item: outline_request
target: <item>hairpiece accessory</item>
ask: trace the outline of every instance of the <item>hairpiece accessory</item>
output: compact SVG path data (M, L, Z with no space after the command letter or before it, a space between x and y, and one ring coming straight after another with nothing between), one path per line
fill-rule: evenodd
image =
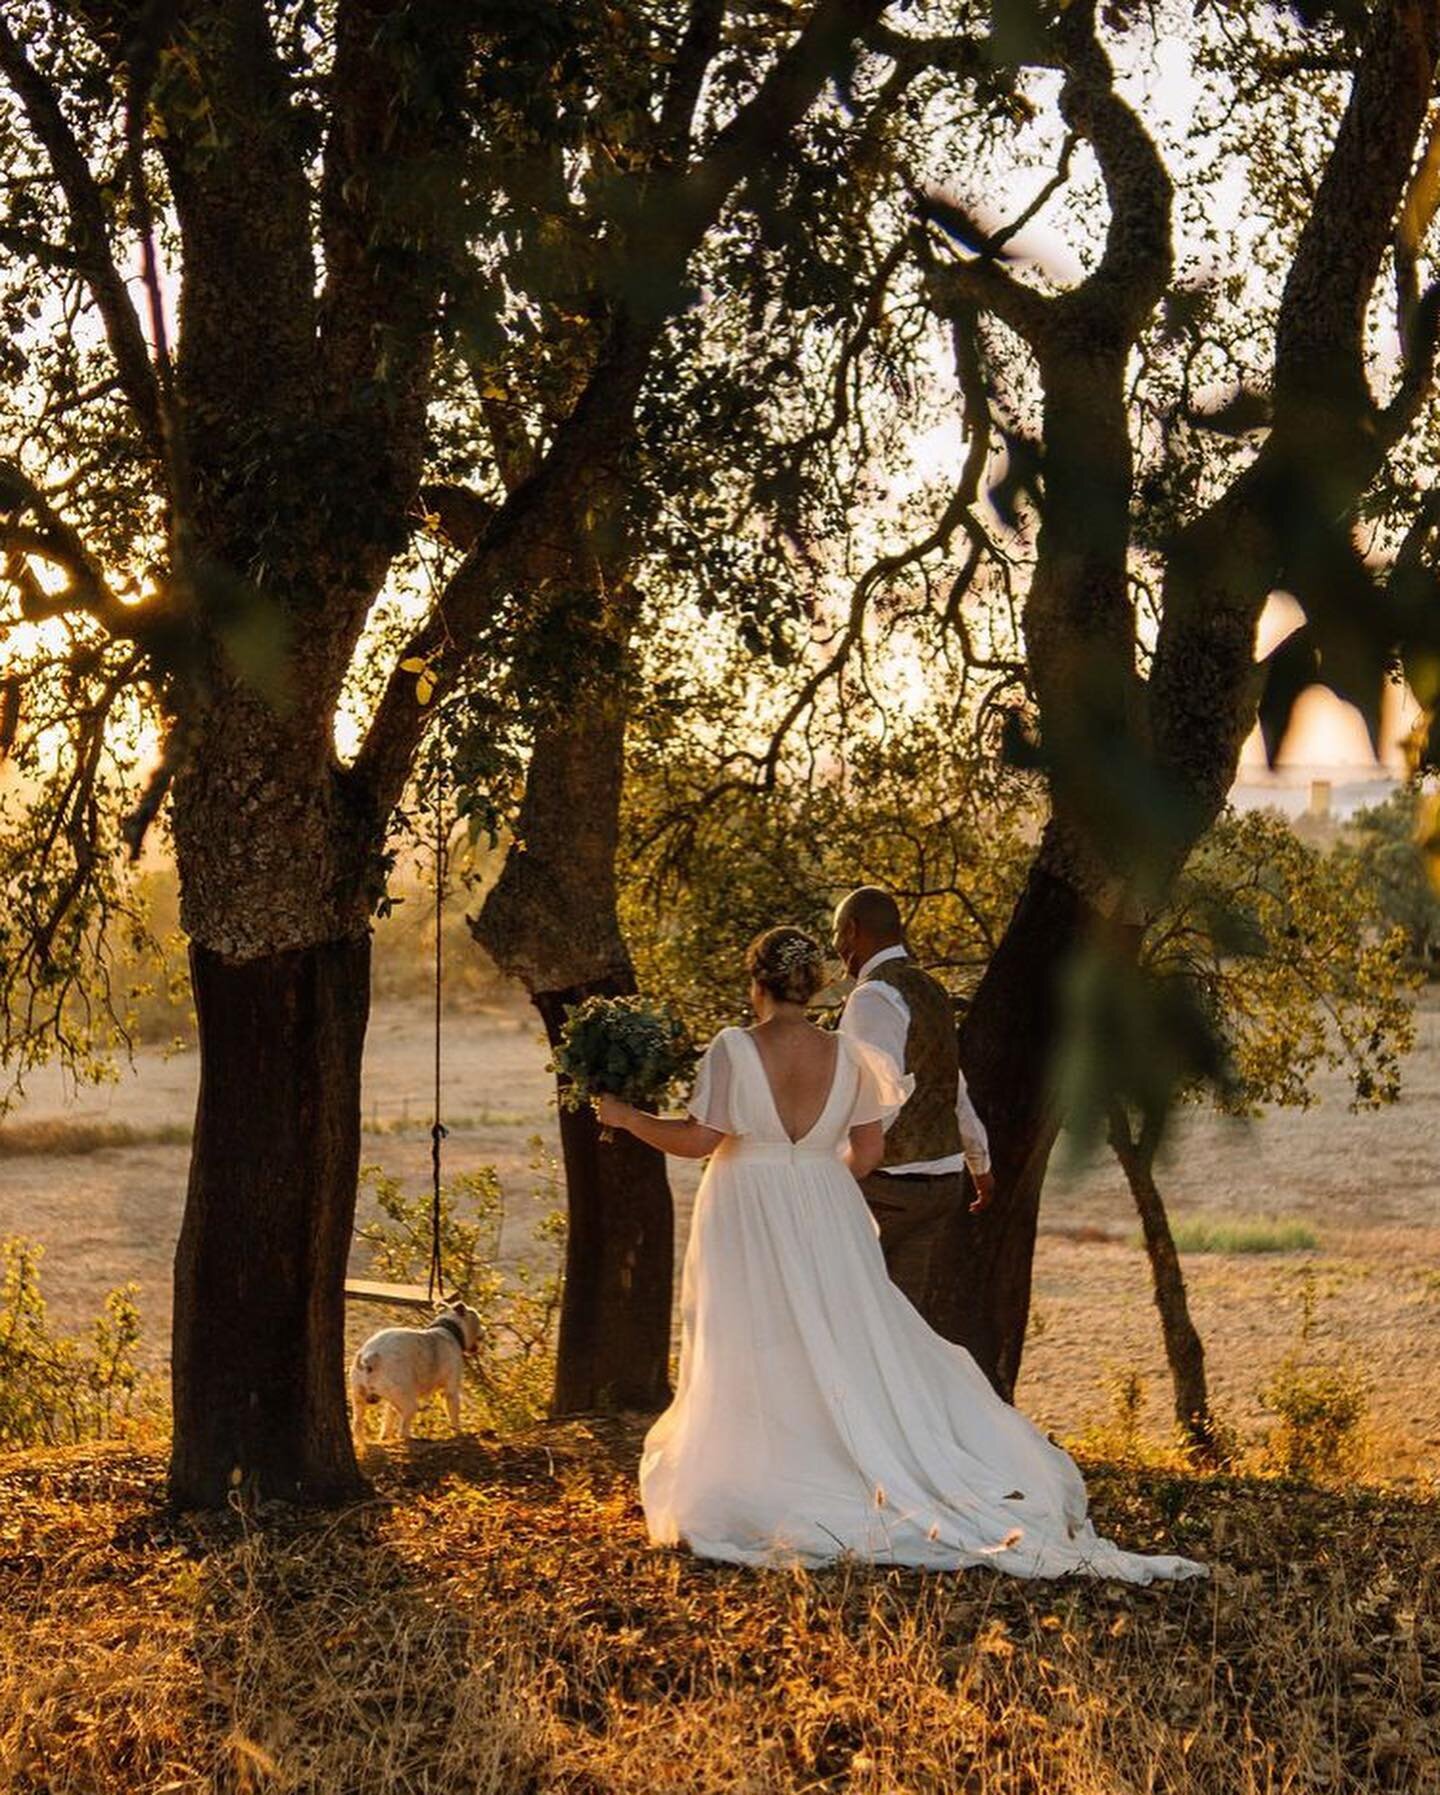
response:
M788 974L808 965L818 965L823 963L823 952L815 941L806 935L795 933L778 944L768 958L775 969Z

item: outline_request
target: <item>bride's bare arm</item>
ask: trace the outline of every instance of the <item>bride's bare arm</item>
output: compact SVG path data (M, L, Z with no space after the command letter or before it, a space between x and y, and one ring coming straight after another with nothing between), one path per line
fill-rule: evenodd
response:
M601 1125L625 1129L647 1144L668 1155L685 1158L702 1158L712 1153L724 1137L722 1132L708 1127L692 1118L660 1118L613 1097L605 1096L597 1100L596 1109Z
M857 1181L867 1176L879 1166L884 1152L884 1131L881 1122L873 1121L850 1128L848 1143L842 1154L843 1161Z

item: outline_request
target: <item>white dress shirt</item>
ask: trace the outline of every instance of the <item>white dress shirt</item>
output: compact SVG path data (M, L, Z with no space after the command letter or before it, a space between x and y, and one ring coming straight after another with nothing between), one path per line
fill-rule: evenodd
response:
M897 944L880 950L861 966L858 983L847 999L840 1022L840 1029L887 1053L903 1072L911 1010L899 990L886 982L866 978L873 969L891 960L909 957L905 948ZM964 1152L935 1160L882 1168L889 1173L938 1175L960 1171L964 1163L975 1176L991 1169L987 1132L969 1097L964 1073L959 1071L955 1109Z

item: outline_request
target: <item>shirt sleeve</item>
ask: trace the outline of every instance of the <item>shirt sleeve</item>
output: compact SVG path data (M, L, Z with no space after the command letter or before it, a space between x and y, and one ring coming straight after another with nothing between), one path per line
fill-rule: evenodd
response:
M722 1030L710 1043L701 1059L687 1109L689 1115L706 1126L727 1134L739 1132L735 1124L734 1109L734 1073L726 1031Z
M970 1098L964 1072L958 1073L956 1111L965 1160L972 1174L979 1175L989 1171L991 1165L987 1131Z
M878 1121L887 1127L912 1093L915 1085L914 1075L904 1073L888 1054L851 1034L844 1037L843 1048L856 1063L858 1074L856 1091L848 1124L851 1128Z
M908 1007L893 988L877 980L857 986L845 1004L840 1024L842 1034L877 1051L885 1057L896 1071L904 1066L909 1019ZM881 1118L887 1127L898 1111L898 1105Z

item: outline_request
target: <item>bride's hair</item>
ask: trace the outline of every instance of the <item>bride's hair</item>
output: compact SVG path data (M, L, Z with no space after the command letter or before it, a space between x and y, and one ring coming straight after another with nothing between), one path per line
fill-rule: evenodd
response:
M752 940L746 952L745 963L751 978L777 1001L801 1004L808 1004L825 982L825 954L819 943L805 931L791 926L779 926L762 932Z

